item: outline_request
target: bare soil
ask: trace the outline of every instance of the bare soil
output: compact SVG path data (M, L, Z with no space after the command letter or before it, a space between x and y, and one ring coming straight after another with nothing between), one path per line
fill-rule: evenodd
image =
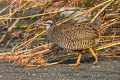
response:
M5 61L0 61L0 69L1 67L0 74L0 80L120 80L120 59L117 58L113 59L113 58L111 59L99 58L99 63L98 61L97 65L93 65L92 62L84 62L83 60L85 59L82 59L82 63L79 66L75 67L71 67L66 64L69 64L73 62L75 62L75 60L73 59L66 61L63 63L56 65L50 66L46 66L45 68L45 66L37 68L20 67L14 67L12 63L9 63Z

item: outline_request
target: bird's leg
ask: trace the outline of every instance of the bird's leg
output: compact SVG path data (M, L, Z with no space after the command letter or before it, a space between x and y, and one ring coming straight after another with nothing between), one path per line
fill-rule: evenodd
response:
M76 63L72 64L69 64L69 66L78 66L80 64L80 60L82 56L82 51L79 51L79 55L77 59Z
M95 59L94 63L92 64L96 64L97 62L97 57L95 53L92 48L89 48L90 51L92 55Z

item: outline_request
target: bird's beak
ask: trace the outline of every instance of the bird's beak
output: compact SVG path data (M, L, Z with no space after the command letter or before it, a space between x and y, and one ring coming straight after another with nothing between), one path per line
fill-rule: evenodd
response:
M43 22L39 22L37 24L39 25L46 26L48 25Z

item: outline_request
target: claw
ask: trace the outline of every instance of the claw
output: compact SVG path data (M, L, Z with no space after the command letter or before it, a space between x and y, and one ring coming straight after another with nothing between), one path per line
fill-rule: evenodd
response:
M81 63L78 64L77 63L73 64L67 64L70 66L77 66Z

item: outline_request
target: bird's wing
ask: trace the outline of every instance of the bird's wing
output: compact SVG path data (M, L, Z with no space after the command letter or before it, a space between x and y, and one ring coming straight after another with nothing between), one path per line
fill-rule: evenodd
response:
M90 40L95 38L99 36L98 35L94 29L88 25L84 24L86 25L82 24L84 25L79 24L81 25L72 26L74 25L70 25L66 26L68 25L63 26L59 26L62 28L58 28L62 30L57 30L61 32L58 32L62 34L60 35L64 35L64 37L72 41L76 41L85 40Z

